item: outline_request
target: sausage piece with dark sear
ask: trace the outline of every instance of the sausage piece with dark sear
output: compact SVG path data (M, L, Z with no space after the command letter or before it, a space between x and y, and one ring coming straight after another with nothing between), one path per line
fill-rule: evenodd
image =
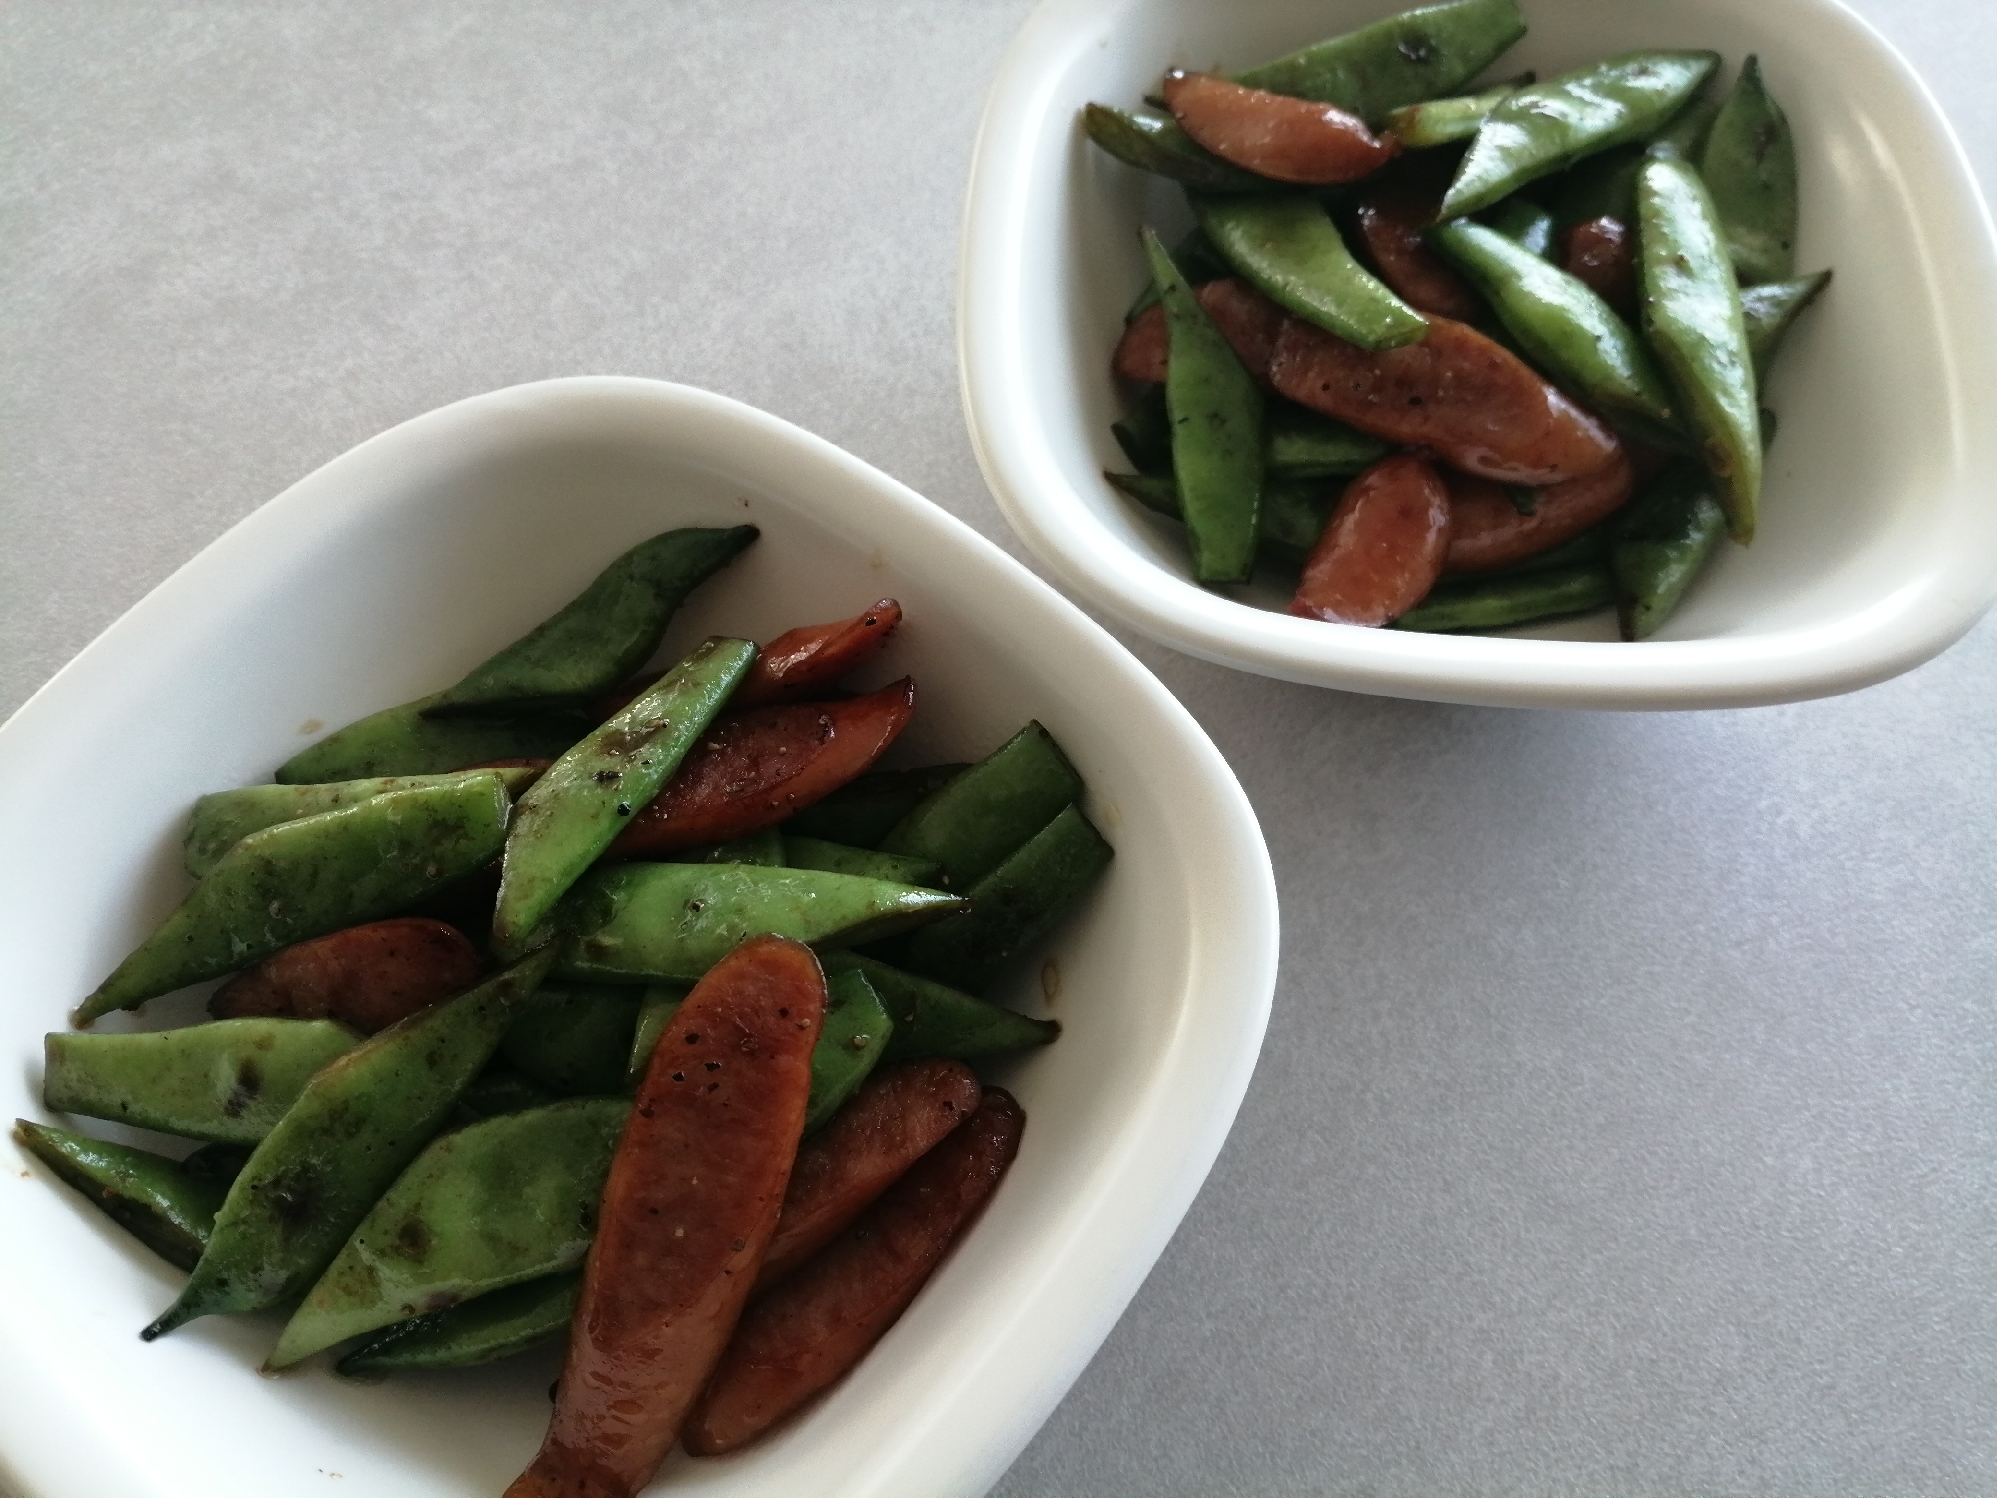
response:
M1449 493L1451 524L1444 574L1473 574L1511 566L1567 541L1619 509L1632 495L1636 473L1627 458L1621 456L1598 472L1533 491L1533 513L1522 513L1500 484L1451 472L1444 476Z
M1403 454L1381 460L1355 478L1345 491L1305 565L1291 612L1306 618L1363 626L1379 626L1412 608L1430 590L1441 570L1449 538L1450 515L1446 489L1433 466L1419 457Z
M228 980L212 995L207 1008L216 1019L252 1017L331 1018L371 1035L438 1001L469 989L482 972L483 960L471 941L457 928L440 920L407 916L355 926L285 948Z

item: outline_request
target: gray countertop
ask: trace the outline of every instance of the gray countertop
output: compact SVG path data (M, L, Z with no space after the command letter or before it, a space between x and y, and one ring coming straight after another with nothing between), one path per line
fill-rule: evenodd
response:
M1237 1126L1183 1227L1103 1350L997 1491L1001 1494L1989 1494L1997 1490L1997 906L1997 624L1986 623L1936 662L1841 700L1753 711L1651 717L1480 710L1357 697L1245 677L1128 640L1213 734L1262 815L1285 905L1283 964L1269 1040ZM639 4L16 0L1 11L6 385L0 396L0 712L11 711L102 628L238 517L373 432L453 399L545 375L616 372L688 381L764 406L886 469L1019 555L975 468L956 393L953 312L956 235L981 96L1025 0L660 0ZM1997 14L1978 0L1861 0L1939 94L1990 188L1997 176Z

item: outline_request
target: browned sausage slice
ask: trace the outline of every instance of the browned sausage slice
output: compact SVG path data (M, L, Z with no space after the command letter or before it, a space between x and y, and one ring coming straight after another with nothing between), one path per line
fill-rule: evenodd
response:
M1484 305L1469 285L1425 243L1424 231L1434 223L1443 184L1430 191L1422 182L1403 180L1368 187L1357 208L1359 232L1380 275L1388 286L1419 311L1461 320L1480 316Z
M972 1118L928 1153L837 1239L747 1311L685 1431L685 1447L695 1455L718 1455L744 1445L852 1369L910 1303L953 1239L986 1201L1015 1157L1025 1120L1017 1103L1004 1091L990 1087Z
M507 1491L507 1498L625 1498L648 1483L732 1333L776 1220L800 1134L825 996L824 976L809 949L784 937L752 937L710 970L679 1008L657 1046L610 1167L549 1431L537 1457Z
M756 1282L759 1292L776 1282L827 1243L923 1155L971 1115L980 1101L980 1087L974 1072L959 1060L931 1059L900 1065L870 1080L825 1128L800 1147L776 1230Z
M1586 284L1625 317L1632 315L1637 308L1637 285L1635 263L1635 237L1629 226L1615 217L1605 216L1573 225L1566 233L1564 244L1565 269Z
M1173 70L1165 75L1162 96L1185 132L1212 154L1261 176L1292 183L1329 184L1354 181L1379 169L1399 153L1399 141L1390 133L1376 138L1360 117L1338 107L1247 87L1212 74Z
M1202 284L1196 292L1201 304L1250 375L1267 386L1270 366L1286 315L1280 307L1246 282L1231 278ZM1168 343L1162 305L1153 304L1128 324L1112 359L1113 369L1118 376L1140 382L1163 383L1168 369Z
M1620 456L1598 472L1534 491L1534 513L1522 515L1502 487L1486 480L1451 472L1444 476L1450 499L1451 529L1443 571L1448 574L1479 573L1513 565L1574 537L1615 511L1628 500L1636 483L1632 464Z
M364 1033L374 1033L431 1004L472 987L484 965L473 943L455 927L435 919L404 917L351 927L286 948L230 979L212 994L208 1011L217 1019L263 1016L339 1020Z
M1501 482L1546 486L1601 469L1617 456L1621 443L1607 426L1501 346L1466 325L1445 317L1430 317L1430 331L1421 343L1370 352L1297 318L1285 321L1271 370L1276 389L1285 396L1388 441L1430 449L1454 468Z
M1448 543L1450 515L1447 492L1434 466L1417 457L1403 454L1384 459L1358 475L1346 489L1306 563L1291 612L1327 622L1379 626L1412 608L1430 590L1441 570Z
M901 621L902 612L897 600L885 597L859 615L844 620L787 631L764 646L747 675L729 701L732 710L779 702L800 700L836 683L882 650Z

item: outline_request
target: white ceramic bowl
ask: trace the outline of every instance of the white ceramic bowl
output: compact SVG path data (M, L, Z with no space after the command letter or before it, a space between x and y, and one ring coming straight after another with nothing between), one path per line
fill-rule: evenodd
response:
M763 538L681 612L665 653L717 630L756 638L896 595L908 616L881 669L915 674L924 695L902 761L973 757L1038 716L1069 751L1090 785L1089 812L1119 851L1109 876L1013 998L1066 1025L1058 1044L999 1071L1030 1116L1018 1162L975 1230L856 1373L773 1439L730 1460L669 1462L660 1489L708 1494L978 1494L997 1478L1087 1362L1168 1240L1212 1162L1243 1095L1267 1020L1278 946L1273 876L1252 810L1222 758L1180 705L1106 633L995 547L903 486L796 427L712 394L646 380L572 379L505 390L438 410L371 440L304 479L212 544L92 644L0 730L0 950L9 954L0 1023L6 1113L39 1118L40 1039L185 890L176 843L198 792L261 780L315 731L438 687L557 608L624 547L671 525L757 522ZM179 1277L11 1145L0 1205L0 1486L28 1498L253 1498L302 1493L497 1496L539 1445L559 1349L482 1369L361 1386L321 1372L270 1381L254 1374L276 1320L212 1317L147 1347L135 1333L172 1298Z
M1270 586L1222 594L1193 585L1177 531L1111 491L1100 470L1129 467L1107 431L1120 402L1106 369L1125 308L1146 279L1136 229L1150 221L1171 237L1189 221L1176 187L1115 161L1088 142L1075 118L1089 100L1134 107L1168 66L1241 68L1402 8L1390 0L1045 0L1006 52L981 125L963 234L959 310L960 361L968 417L984 472L1009 522L1065 585L1118 619L1192 655L1277 677L1374 693L1500 705L1661 709L1745 705L1831 694L1877 682L1930 658L1962 634L1997 597L1997 242L1969 168L1932 99L1889 45L1833 0L1522 0L1531 31L1493 70L1550 74L1633 47L1715 47L1732 66L1754 51L1797 130L1804 201L1800 267L1835 266L1835 284L1793 333L1772 379L1769 401L1780 413L1759 534L1751 549L1728 547L1654 641L1621 644L1608 615L1496 637L1427 636L1326 625L1286 615L1287 596Z

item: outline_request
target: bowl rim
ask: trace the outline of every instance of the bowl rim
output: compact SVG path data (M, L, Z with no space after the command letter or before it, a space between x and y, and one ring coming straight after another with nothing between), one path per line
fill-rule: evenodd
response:
M1001 512L1037 559L1073 591L1126 625L1198 658L1281 679L1380 695L1484 705L1643 710L1754 706L1832 695L1883 681L1931 659L1968 631L1997 598L1997 421L1975 418L1972 392L1997 385L1997 229L1963 148L1923 81L1884 37L1838 0L1767 0L1766 9L1790 13L1792 24L1834 28L1840 44L1876 56L1907 107L1903 127L1921 149L1920 200L1932 210L1953 283L1940 360L1947 369L1952 429L1965 438L1951 454L1949 486L1985 496L1978 541L1952 548L1919 578L1866 607L1820 623L1734 637L1625 643L1402 633L1324 625L1222 598L1141 555L1094 517L1031 414L1032 369L1025 353L1026 231L1037 178L1035 154L1049 129L1074 127L1049 117L1057 82L1080 51L1094 47L1146 0L1042 0L1015 35L998 67L978 130L960 236L957 317L960 394L976 458Z
M824 502L829 523L860 533L912 535L933 555L956 554L1006 607L1055 631L1063 649L1093 658L1107 722L1150 721L1143 758L1162 753L1173 773L1193 767L1182 795L1160 803L1159 824L1202 854L1204 872L1188 864L1187 884L1206 903L1186 942L1184 1001L1098 1167L1108 1185L1035 1228L1035 1253L1016 1278L1019 1297L978 1317L993 1335L973 1350L923 1362L924 1373L942 1373L933 1395L845 1474L830 1474L825 1493L981 1493L1002 1474L1090 1360L1178 1227L1228 1134L1258 1058L1273 996L1280 938L1274 876L1257 818L1239 782L1199 723L1118 640L999 547L913 490L825 440L740 401L687 386L649 379L585 376L534 382L463 399L403 422L335 457L233 525L113 622L0 727L0 826L34 797L39 770L63 750L76 711L144 661L175 649L182 622L218 606L262 559L313 548L344 506L390 508L378 490L398 468L433 467L456 446L470 456L527 420L569 414L582 423L611 410L669 422L676 458L777 495L794 514ZM135 1495L183 1491L127 1442L99 1442L80 1452L75 1417L89 1380L28 1336L39 1311L0 1307L0 1483L25 1497L101 1491L114 1479ZM22 1024L36 1034L54 1019L22 1005ZM713 1464L717 1485L735 1492L723 1463ZM0 882L25 887L28 874L17 870ZM833 487L853 498L820 500ZM760 476L792 472L781 485Z

